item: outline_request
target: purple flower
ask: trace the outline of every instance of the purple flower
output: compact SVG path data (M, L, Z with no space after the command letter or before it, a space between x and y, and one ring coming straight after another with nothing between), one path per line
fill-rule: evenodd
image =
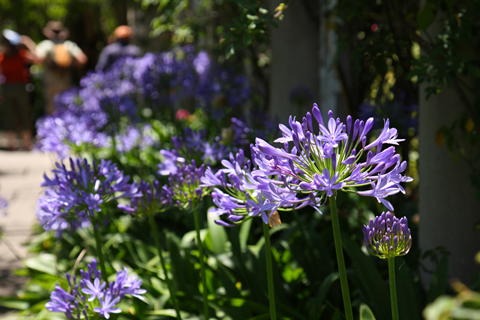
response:
M83 315L86 320L89 316L93 316L92 311L98 313L102 316L108 319L111 313L120 313L121 309L115 306L128 295L143 300L143 295L147 291L141 288L142 281L134 275L129 276L126 268L121 271L117 271L116 280L108 284L102 280L101 272L97 268L97 263L94 258L91 263L87 265L87 270L80 270L80 277L79 282L76 276L71 277L67 272L66 276L70 294L58 285L55 286L55 290L51 293L50 300L45 305L48 310L54 312L63 312L68 319L78 319ZM100 306L92 309L92 307L99 304Z
M255 161L259 169L254 172L255 176L269 175L277 176L277 180L283 181L284 187L297 193L307 194L312 199L330 197L337 191L349 191L353 188L361 195L375 197L389 209L393 210L392 205L385 198L405 189L399 183L412 181L412 179L401 174L406 169L406 163L400 164L399 160L400 156L396 153L394 145L382 150L384 144L391 144L396 145L402 140L397 138L397 130L389 127L389 120L385 121L384 129L378 138L372 143L366 146L367 134L373 126L373 117L364 122L357 120L353 123L352 117L348 116L344 125L339 119L335 119L330 110L327 128L325 127L322 115L315 103L311 114L309 111L300 123L294 117L289 117L289 126L278 125L283 135L274 142L283 143L283 148L275 148L263 140L257 139L256 144L252 149L254 153ZM319 132L314 132L313 118L317 120ZM361 190L369 185L373 186L372 190ZM312 201L308 204L316 206L317 201Z
M99 299L100 301L101 307L95 307L93 311L98 313L107 319L111 318L110 317L110 313L121 313L121 309L116 307L115 307L121 299L118 297L112 299L112 295L108 292L105 296L105 299Z
M347 134L343 132L343 126L341 125L337 125L337 124L335 120L336 119L330 118L328 122L328 130L323 124L319 124L320 130L322 134L318 137L320 141L324 141L330 144L332 148L337 148L338 146L338 142L345 141L349 138Z
M412 241L410 229L408 227L408 222L406 217L399 219L394 216L389 212L385 212L371 220L370 220L369 224L363 227L364 240L366 247L370 253L382 259L386 259L404 255L408 253L412 245Z
M252 165L251 161L245 159L244 151L240 150L235 157L231 153L229 160L222 160L223 168L219 170L214 174L210 167L201 179L202 185L209 186L215 186L223 188L225 192L216 187L212 193L212 197L216 208L210 209L208 213L225 216L228 221L220 220L214 221L219 225L232 227L246 221L253 217L261 216L264 223L269 223L269 217L277 210L290 210L294 208L298 208L310 203L310 199L299 199L296 192L289 189L279 187L284 183L265 173L261 174L259 168ZM257 163L263 164L262 160ZM292 177L287 180L293 181ZM259 172L256 176L255 172Z
M91 296L88 299L88 301L92 301L96 298L102 298L104 295L103 289L105 288L106 284L105 282L101 283L101 281L99 278L95 278L93 284L90 280L86 280L85 283L86 284L88 288L82 288L82 292Z
M344 182L337 182L339 178L339 173L335 172L333 176L330 179L330 171L326 168L323 169L322 175L314 174L313 189L322 191L326 191L327 198L333 195L333 190L337 190L341 188L347 184Z
M109 161L102 160L100 164L90 163L85 159L70 160L69 169L62 163L56 163L56 168L52 172L54 177L50 178L44 175L44 181L41 185L46 188L45 193L39 200L37 214L45 230L55 230L59 232L69 227L73 229L87 226L90 219L98 220L98 215L102 213L102 208L105 203L121 198L130 198L139 196L138 189L136 183L129 184L129 176L124 176L122 171L118 170L117 166Z
M160 186L160 183L156 180L151 184L144 181L140 181L139 189L140 197L136 193L130 200L130 204L118 205L118 208L130 213L145 214L158 212L163 211L167 209L173 205L173 201L171 196L171 192L167 186Z
M190 164L182 165L178 166L176 172L170 175L168 187L165 187L170 195L174 205L175 205L181 209L190 211L195 207L204 196L210 192L209 188L201 186L201 179L205 173L205 165L202 164L200 167L196 167L196 163L193 159Z

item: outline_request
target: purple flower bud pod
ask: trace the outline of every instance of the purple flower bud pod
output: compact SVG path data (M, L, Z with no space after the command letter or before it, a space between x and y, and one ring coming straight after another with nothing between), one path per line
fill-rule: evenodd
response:
M82 310L82 312L84 316L85 319L88 320L88 318L86 310L84 310L86 309ZM88 311L88 305L86 305L87 309Z
M341 162L342 164L351 165L354 163L355 163L356 158L355 155L352 155L348 157L348 158Z
M237 222L242 220L243 218L244 220L244 216L231 214L229 215L228 215L227 219L233 222Z
M313 104L312 112L316 120L320 125L324 125L323 118L319 109L316 103Z
M337 118L336 121L336 125L337 127L340 126L341 121L340 118Z
M370 161L371 161L373 157L373 153L370 151L367 153L366 166L369 166L370 165Z
M392 232L393 234L397 234L399 230L399 225L397 221L394 221L392 227Z
M388 210L385 215L385 219L390 220L392 219L392 216L390 212Z
M382 148L383 145L381 141L379 141L376 146L377 147L376 152L377 153L381 152Z
M331 160L332 158L332 163L333 171L335 172L337 167L337 163L336 158L337 160L337 154L334 152L332 155Z
M373 127L374 121L373 117L370 117L365 123L365 125L363 130L361 136L366 136L366 135L371 129Z
M304 133L308 131L308 126L306 117L303 117L302 122L302 129Z
M215 223L221 226L226 227L235 227L235 224L233 224L226 222L222 220L214 220Z
M71 277L69 273L67 271L66 276L66 277L69 287L72 287L71 280L70 282L71 278Z
M304 190L312 190L312 188L311 184L302 181L301 183L300 181L299 187Z
M367 136L364 136L361 138L362 148L365 148L367 138L365 137Z
M312 117L311 113L309 112L307 112L306 115L307 120L309 129L312 133L313 132Z
M379 229L381 233L384 233L385 231L385 220L382 220L380 225L380 229Z
M346 119L347 125L347 134L350 135L351 131L352 122L352 118L349 114Z
M353 131L352 139L352 143L355 140L359 131L360 123L359 119L355 120Z
M394 250L393 246L389 246L389 252L394 252Z
M369 228L372 229L375 227L374 222L373 220L370 220L369 224Z
M316 198L314 194L313 193L309 193L308 195L310 199L310 202L314 205L316 206L318 203ZM316 207L313 208L317 209ZM308 202L303 202L306 203ZM321 213L319 210L318 211Z
M250 147L250 151L251 159L252 163L255 163L256 153L255 155L254 146L251 142Z
M329 119L333 118L333 112L334 111L330 110L329 109L328 114Z
M368 236L368 235L370 231L369 227L368 227L364 225L363 228L363 232L364 236Z
M393 239L394 244L394 248L396 251L398 244L398 237L395 235Z
M363 138L364 137L360 134L363 132L364 126L365 124L363 120L360 120L359 125L359 132L358 130L359 139Z
M299 143L298 136L294 131L292 134L292 139L296 148L298 149L296 150L301 150Z

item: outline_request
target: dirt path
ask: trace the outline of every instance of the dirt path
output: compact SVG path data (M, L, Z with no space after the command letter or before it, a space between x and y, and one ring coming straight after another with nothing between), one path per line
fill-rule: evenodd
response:
M0 216L0 226L14 250L18 251L18 254L23 257L27 257L27 249L21 245L30 237L30 231L36 220L35 209L37 200L42 190L40 185L44 171L47 173L52 169L53 163L49 156L36 152L18 151L14 152L0 151L0 195L7 200L9 204L6 216ZM21 287L25 280L12 274L12 270L22 265L21 263L2 239L0 241L0 296L6 296L15 294L15 291Z

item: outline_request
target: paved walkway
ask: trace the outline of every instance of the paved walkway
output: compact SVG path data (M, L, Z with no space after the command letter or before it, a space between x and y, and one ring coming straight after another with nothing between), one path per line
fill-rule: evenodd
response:
M27 250L22 244L29 238L32 227L36 221L35 209L37 200L42 190L40 186L42 178L44 172L48 173L53 166L53 160L48 156L37 152L19 151L12 152L6 151L0 151L0 195L8 201L7 215L0 218L0 226L10 243L22 257L27 256ZM0 240L0 296L14 295L17 289L20 289L25 280L12 274L12 270L21 266L21 263L12 252L3 240Z

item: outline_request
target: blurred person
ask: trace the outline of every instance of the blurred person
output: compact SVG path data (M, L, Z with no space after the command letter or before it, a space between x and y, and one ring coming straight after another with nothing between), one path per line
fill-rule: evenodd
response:
M4 115L3 117L5 129L7 130L7 140L9 150L16 150L16 131L21 131L23 143L23 147L27 150L31 150L32 137L31 128L32 124L31 115L31 103L28 87L30 83L29 65L37 62L37 58L35 54L35 44L28 36L22 36L13 30L3 29L1 39L4 46L4 51L0 55L0 82L2 91L4 110Z
M54 98L56 94L66 90L73 86L73 76L74 68L82 68L87 62L87 57L77 44L67 39L69 35L69 30L63 26L63 23L58 21L49 21L43 31L47 39L39 43L36 48L36 53L40 63L45 66L45 73L44 84L46 101L45 110L45 114L52 114L54 110Z
M100 54L95 70L98 72L102 71L103 72L107 71L114 63L114 62L123 57L137 57L141 56L141 49L137 46L130 43L132 36L133 36L131 28L125 25L121 25L116 28L113 35L116 41L104 47ZM110 36L109 41L110 43Z

